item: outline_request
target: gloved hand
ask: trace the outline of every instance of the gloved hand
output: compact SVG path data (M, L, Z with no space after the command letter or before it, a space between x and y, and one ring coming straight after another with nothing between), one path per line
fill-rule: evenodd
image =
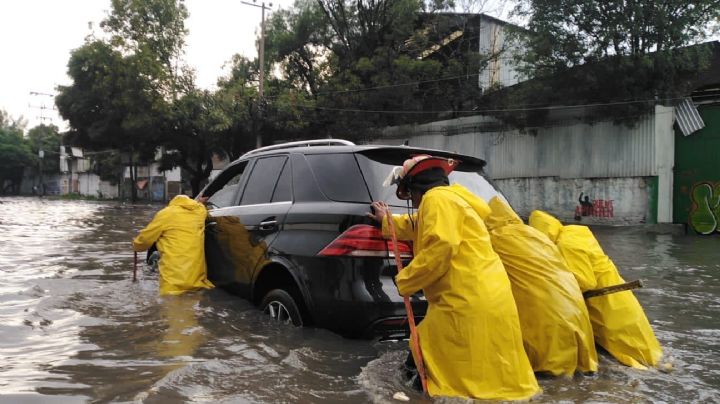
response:
M386 216L390 214L389 206L385 202L381 201L376 201L371 203L372 212L367 214L368 217L374 220L380 224Z

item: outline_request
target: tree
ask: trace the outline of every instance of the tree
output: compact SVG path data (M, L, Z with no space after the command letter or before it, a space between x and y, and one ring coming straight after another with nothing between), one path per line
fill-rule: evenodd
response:
M86 44L72 52L68 67L68 74L73 80L72 86L60 86L56 102L60 114L69 121L71 129L68 134L68 141L91 150L117 149L129 156L131 179L134 185L136 180L134 167L137 159L147 160L154 155L155 140L159 123L167 107L164 97L158 92L153 90L152 79L140 73L139 59L133 56L124 56L104 42L96 41ZM136 188L132 186L132 199L136 201Z
M72 86L59 86L59 94L56 100L61 115L70 122L71 130L68 138L86 148L97 150L112 148L120 150L127 156L131 168L132 200L136 201L136 159L147 160L153 156L165 124L170 118L170 106L179 89L191 87L192 73L179 65L185 36L184 19L188 16L183 1L167 0L113 0L111 13L101 24L109 36L108 42L89 37L84 45L72 52L68 66L68 74L73 80Z
M18 195L22 180L23 172L26 167L32 167L35 161L35 158L29 143L23 136L22 120L12 120L4 110L0 110L0 194L4 194L8 192Z
M42 163L42 174L53 174L59 172L59 150L61 143L62 137L57 126L41 124L29 129L27 137L31 148L34 154L38 155L39 151L43 151Z
M141 74L148 76L155 90L169 96L173 96L180 86L181 87L188 78L178 75L178 69L182 69L180 57L182 53L187 33L184 23L189 14L183 0L112 0L112 11L101 24L105 31L110 34L110 45L124 54L134 55L138 60Z
M695 76L709 64L710 47L686 45L696 44L717 30L720 13L720 0L689 2L682 0L670 0L659 2L646 0L626 1L619 0L597 1L565 0L522 0L516 9L517 14L528 19L527 31L522 33L529 49L521 58L526 73L531 77L541 78L526 85L520 95L508 103L524 104L523 100L532 99L533 104L555 105L562 103L591 104L651 100L667 100L672 103L686 94ZM597 108L598 115L613 116L618 120L633 120L653 107L654 101Z
M161 160L160 170L166 170L176 167L180 167L191 175L190 181L194 196L199 193L202 181L208 178L213 168L211 159L213 151L217 149L221 141L220 136L231 124L230 119L218 105L221 97L208 91L194 90L184 95L173 103L172 109L165 126L164 136L160 141L167 149Z
M476 16L435 13L440 9L452 6L447 1L425 3L415 0L366 0L355 2L340 0L321 0L316 2L298 1L293 9L274 13L267 31L266 51L270 63L278 63L283 74L287 97L276 97L271 104L297 108L302 115L306 134L367 138L373 135L373 129L423 119L432 119L438 115L427 111L472 109L473 98L478 98L477 74L485 60L478 53L477 29L470 21ZM445 45L449 34L458 30L465 33ZM363 113L362 110L379 111L384 113ZM428 49L441 49L428 54Z
M259 73L259 63L257 59L252 60L236 54L232 60L231 72L228 76L218 80L218 89L216 93L219 108L230 118L230 125L227 129L222 144L231 157L236 157L255 146L255 140L259 131L263 130L263 123L267 117L262 114L266 105L265 100L260 100L258 91Z
M255 134L262 129L264 139L268 142L286 140L309 136L306 131L309 123L305 109L299 107L308 103L307 91L299 89L304 87L300 82L271 76L266 84L266 100L259 100L256 83L259 75L257 59L252 60L236 55L233 59L233 66L229 75L219 80L215 106L227 117L229 125L219 134L217 146L224 150L233 159L255 147Z
M612 56L647 55L653 53L661 54L701 40L716 31L720 14L720 0L710 0L692 2L673 0L659 2L643 0L630 1L618 0L596 1L564 0L524 0L519 3L515 13L529 18L528 28L530 32L530 52L527 57L534 62L534 70L542 72L547 68L551 71L579 65Z

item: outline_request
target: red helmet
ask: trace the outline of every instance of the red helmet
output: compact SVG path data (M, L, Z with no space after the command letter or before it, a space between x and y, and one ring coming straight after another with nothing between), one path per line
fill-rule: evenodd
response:
M399 199L404 200L410 199L410 195L408 187L411 178L420 173L429 169L440 168L444 171L446 176L455 169L461 161L423 154L413 156L405 161L401 167L396 167L390 175L391 179L390 184L397 184L396 194Z

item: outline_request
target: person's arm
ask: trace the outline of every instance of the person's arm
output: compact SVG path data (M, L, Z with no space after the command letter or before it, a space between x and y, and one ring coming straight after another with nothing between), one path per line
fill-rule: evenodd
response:
M396 233L397 240L413 240L415 235L415 228L417 225L417 214L413 214L412 217L408 214L404 214L402 215L390 215L386 216L382 223L382 233L385 238L390 239L391 235L389 225L387 220L392 218Z
M146 227L140 231L138 235L132 241L134 251L144 251L150 248L158 239L162 233L163 228L162 221L163 212L161 210Z
M396 277L397 286L400 294L404 296L410 295L434 283L445 274L450 267L452 259L456 254L462 240L461 230L464 213L459 211L459 207L453 205L441 197L436 196L431 199L425 199L420 213L421 228L419 228L418 243L422 248L415 256L409 265L402 270Z

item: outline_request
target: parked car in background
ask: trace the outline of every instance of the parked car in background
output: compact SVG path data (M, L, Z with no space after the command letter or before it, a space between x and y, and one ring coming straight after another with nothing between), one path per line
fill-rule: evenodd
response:
M206 256L209 278L217 285L250 300L275 319L296 325L312 325L328 329L348 337L379 338L404 338L407 334L407 321L402 297L398 294L394 281L396 270L391 242L384 239L376 225L367 217L371 201L385 200L397 214L410 210L406 202L395 198L395 187L383 187L382 183L393 168L412 155L429 154L457 159L462 162L450 176L451 183L459 182L486 200L498 193L483 175L484 160L443 151L400 146L356 145L348 141L325 139L268 146L251 151L232 163L200 192L208 198L209 219L206 225ZM428 305L419 292L411 298L416 320L420 322ZM410 243L400 242L399 250L406 265L413 256Z

